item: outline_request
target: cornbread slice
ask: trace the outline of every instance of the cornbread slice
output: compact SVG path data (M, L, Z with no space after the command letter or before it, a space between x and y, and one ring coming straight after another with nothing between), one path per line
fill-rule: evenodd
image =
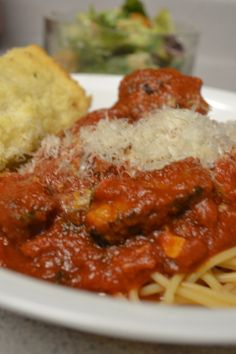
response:
M2 169L7 165L21 160L25 155L29 154L36 149L41 139L47 134L56 134L61 130L70 126L77 120L87 112L90 104L90 97L86 96L84 89L65 72L53 59L48 56L44 50L34 44L26 47L12 49L0 58L0 169Z

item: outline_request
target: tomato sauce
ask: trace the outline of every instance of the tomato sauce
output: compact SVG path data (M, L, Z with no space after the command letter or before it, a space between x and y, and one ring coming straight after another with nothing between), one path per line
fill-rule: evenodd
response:
M80 127L87 124L96 124L106 113L110 119L128 117L132 121L140 118L148 109L159 108L163 105L191 108L193 104L197 110L204 113L208 107L199 92L201 84L200 80L186 77L170 69L164 69L161 72L149 69L128 75L121 84L118 102L112 108L88 114L71 129L72 141L70 145L62 147L58 156L41 157L39 152L35 154L33 171L27 170L23 173L7 172L0 176L0 260L1 266L35 277L77 288L111 294L120 292L124 293L149 281L151 273L157 270L167 275L183 272L189 273L212 255L224 249L236 245L236 154L233 152L222 157L209 169L202 167L199 161L191 157L171 164L158 171L139 172L131 178L123 167L122 172L117 167L97 159L92 161L89 175L78 174L81 156L76 145ZM64 158L70 156L69 162Z

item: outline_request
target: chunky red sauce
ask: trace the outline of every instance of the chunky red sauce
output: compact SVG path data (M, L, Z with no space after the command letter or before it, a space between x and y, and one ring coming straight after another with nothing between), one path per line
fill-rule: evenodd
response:
M14 172L4 173L0 178L0 261L2 266L36 277L78 288L107 293L126 292L132 288L148 282L151 273L156 270L169 275L180 272L190 272L212 255L228 247L236 245L236 156L234 152L221 158L211 169L203 168L197 159L189 158L169 165L158 171L138 172L133 178L115 166L98 160L92 162L89 175L78 175L80 163L80 150L77 146L78 132L81 126L87 124L94 124L106 114L110 119L115 118L129 117L131 122L141 117L146 112L162 106L193 108L203 113L209 108L199 93L201 84L200 80L186 77L169 68L158 71L151 69L137 72L126 77L121 84L118 102L110 109L90 113L72 128L72 140L69 145L63 144L57 157L43 157L37 151L34 161L33 172L18 173Z

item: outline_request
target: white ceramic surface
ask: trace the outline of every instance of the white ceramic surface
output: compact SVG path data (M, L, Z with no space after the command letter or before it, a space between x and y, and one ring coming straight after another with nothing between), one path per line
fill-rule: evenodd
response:
M236 309L224 309L210 310L198 307L188 307L162 306L157 304L137 303L129 303L128 301L99 296L83 291L75 290L33 279L4 269L0 269L0 306L18 313L60 325L100 334L133 339L156 342L201 344L205 343L212 344L236 344L235 330L236 326ZM95 96L93 108L108 106L115 101L119 77L109 77L89 75L76 76L89 93ZM204 95L212 106L212 116L218 119L236 119L236 94L224 91L204 87Z

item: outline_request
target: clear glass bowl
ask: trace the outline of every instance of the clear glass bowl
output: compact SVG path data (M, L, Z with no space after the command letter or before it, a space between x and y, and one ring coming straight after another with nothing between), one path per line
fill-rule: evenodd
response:
M199 33L193 28L185 24L177 23L175 33L171 34L156 34L149 30L135 29L128 35L125 30L120 30L99 28L92 28L91 24L81 23L74 21L68 20L63 16L57 14L48 16L44 18L44 46L48 53L51 55L70 72L92 73L115 74L126 74L136 69L148 68L173 67L186 74L191 74L194 64L199 38Z

